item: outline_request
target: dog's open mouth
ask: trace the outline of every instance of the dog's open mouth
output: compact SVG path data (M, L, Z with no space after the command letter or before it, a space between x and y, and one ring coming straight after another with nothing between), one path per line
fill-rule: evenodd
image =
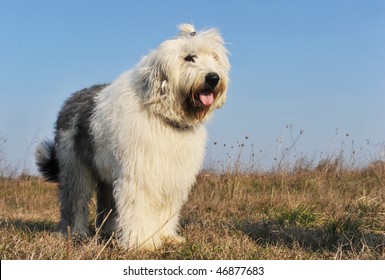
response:
M208 87L205 87L196 89L192 88L190 94L191 97L186 99L184 105L185 110L191 113L197 120L202 120L206 114L214 104L218 94L218 90L216 88Z
M198 93L198 97L201 102L204 106L211 106L213 104L214 100L214 92L210 91L202 91Z

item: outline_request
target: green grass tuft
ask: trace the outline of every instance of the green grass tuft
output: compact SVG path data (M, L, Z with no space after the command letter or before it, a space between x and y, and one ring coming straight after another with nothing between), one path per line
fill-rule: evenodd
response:
M310 227L313 225L315 225L318 220L317 216L311 208L305 206L299 205L291 209L280 209L282 210L276 212L273 216L281 226L292 225L290 226Z

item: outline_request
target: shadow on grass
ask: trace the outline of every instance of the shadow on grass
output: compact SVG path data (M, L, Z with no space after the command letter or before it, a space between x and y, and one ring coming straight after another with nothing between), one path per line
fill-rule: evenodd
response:
M16 220L5 220L1 219L0 222L0 228L3 229L14 229L20 231L26 232L27 233L48 232L55 232L55 231L57 227L57 223L56 222L46 221L27 221L18 219Z
M373 233L364 233L360 231L353 231L339 232L334 226L327 226L324 228L309 228L293 225L282 225L278 220L269 220L271 221L254 223L247 221L243 221L237 224L236 228L244 233L252 239L257 244L260 246L274 245L272 246L283 245L290 248L294 248L299 246L306 250L317 252L336 252L359 253L365 250L369 250L378 258L385 258L385 235Z
M58 223L53 221L26 221L18 219L16 220L6 220L0 219L0 229L11 230L28 234L33 233L33 234L38 233L53 233L53 234L61 237L65 237L65 235L61 234L58 228ZM72 242L77 245L86 244L90 241L95 237L96 231L95 227L90 227L90 235L86 237L76 235L71 237ZM106 242L110 240L111 235L107 235L100 233L96 236L96 240L101 244Z

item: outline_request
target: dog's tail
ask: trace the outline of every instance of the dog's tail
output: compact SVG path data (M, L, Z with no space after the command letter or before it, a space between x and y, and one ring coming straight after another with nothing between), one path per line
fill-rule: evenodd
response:
M58 182L59 169L58 162L56 156L55 144L52 141L46 140L40 143L36 148L35 153L35 160L39 171L46 180L53 182Z

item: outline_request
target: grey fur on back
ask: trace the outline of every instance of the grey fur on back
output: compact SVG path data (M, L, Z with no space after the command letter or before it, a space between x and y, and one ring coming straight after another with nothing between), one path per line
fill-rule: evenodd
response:
M95 107L95 102L94 98L99 92L105 88L109 84L101 84L99 85L95 85L89 88L86 88L75 93L66 101L61 110L58 117L55 128L56 129L55 142L60 144L60 139L58 136L60 132L73 128L75 130L74 139L74 148L77 154L82 161L91 167L93 160L94 146L93 139L90 133L90 120Z

